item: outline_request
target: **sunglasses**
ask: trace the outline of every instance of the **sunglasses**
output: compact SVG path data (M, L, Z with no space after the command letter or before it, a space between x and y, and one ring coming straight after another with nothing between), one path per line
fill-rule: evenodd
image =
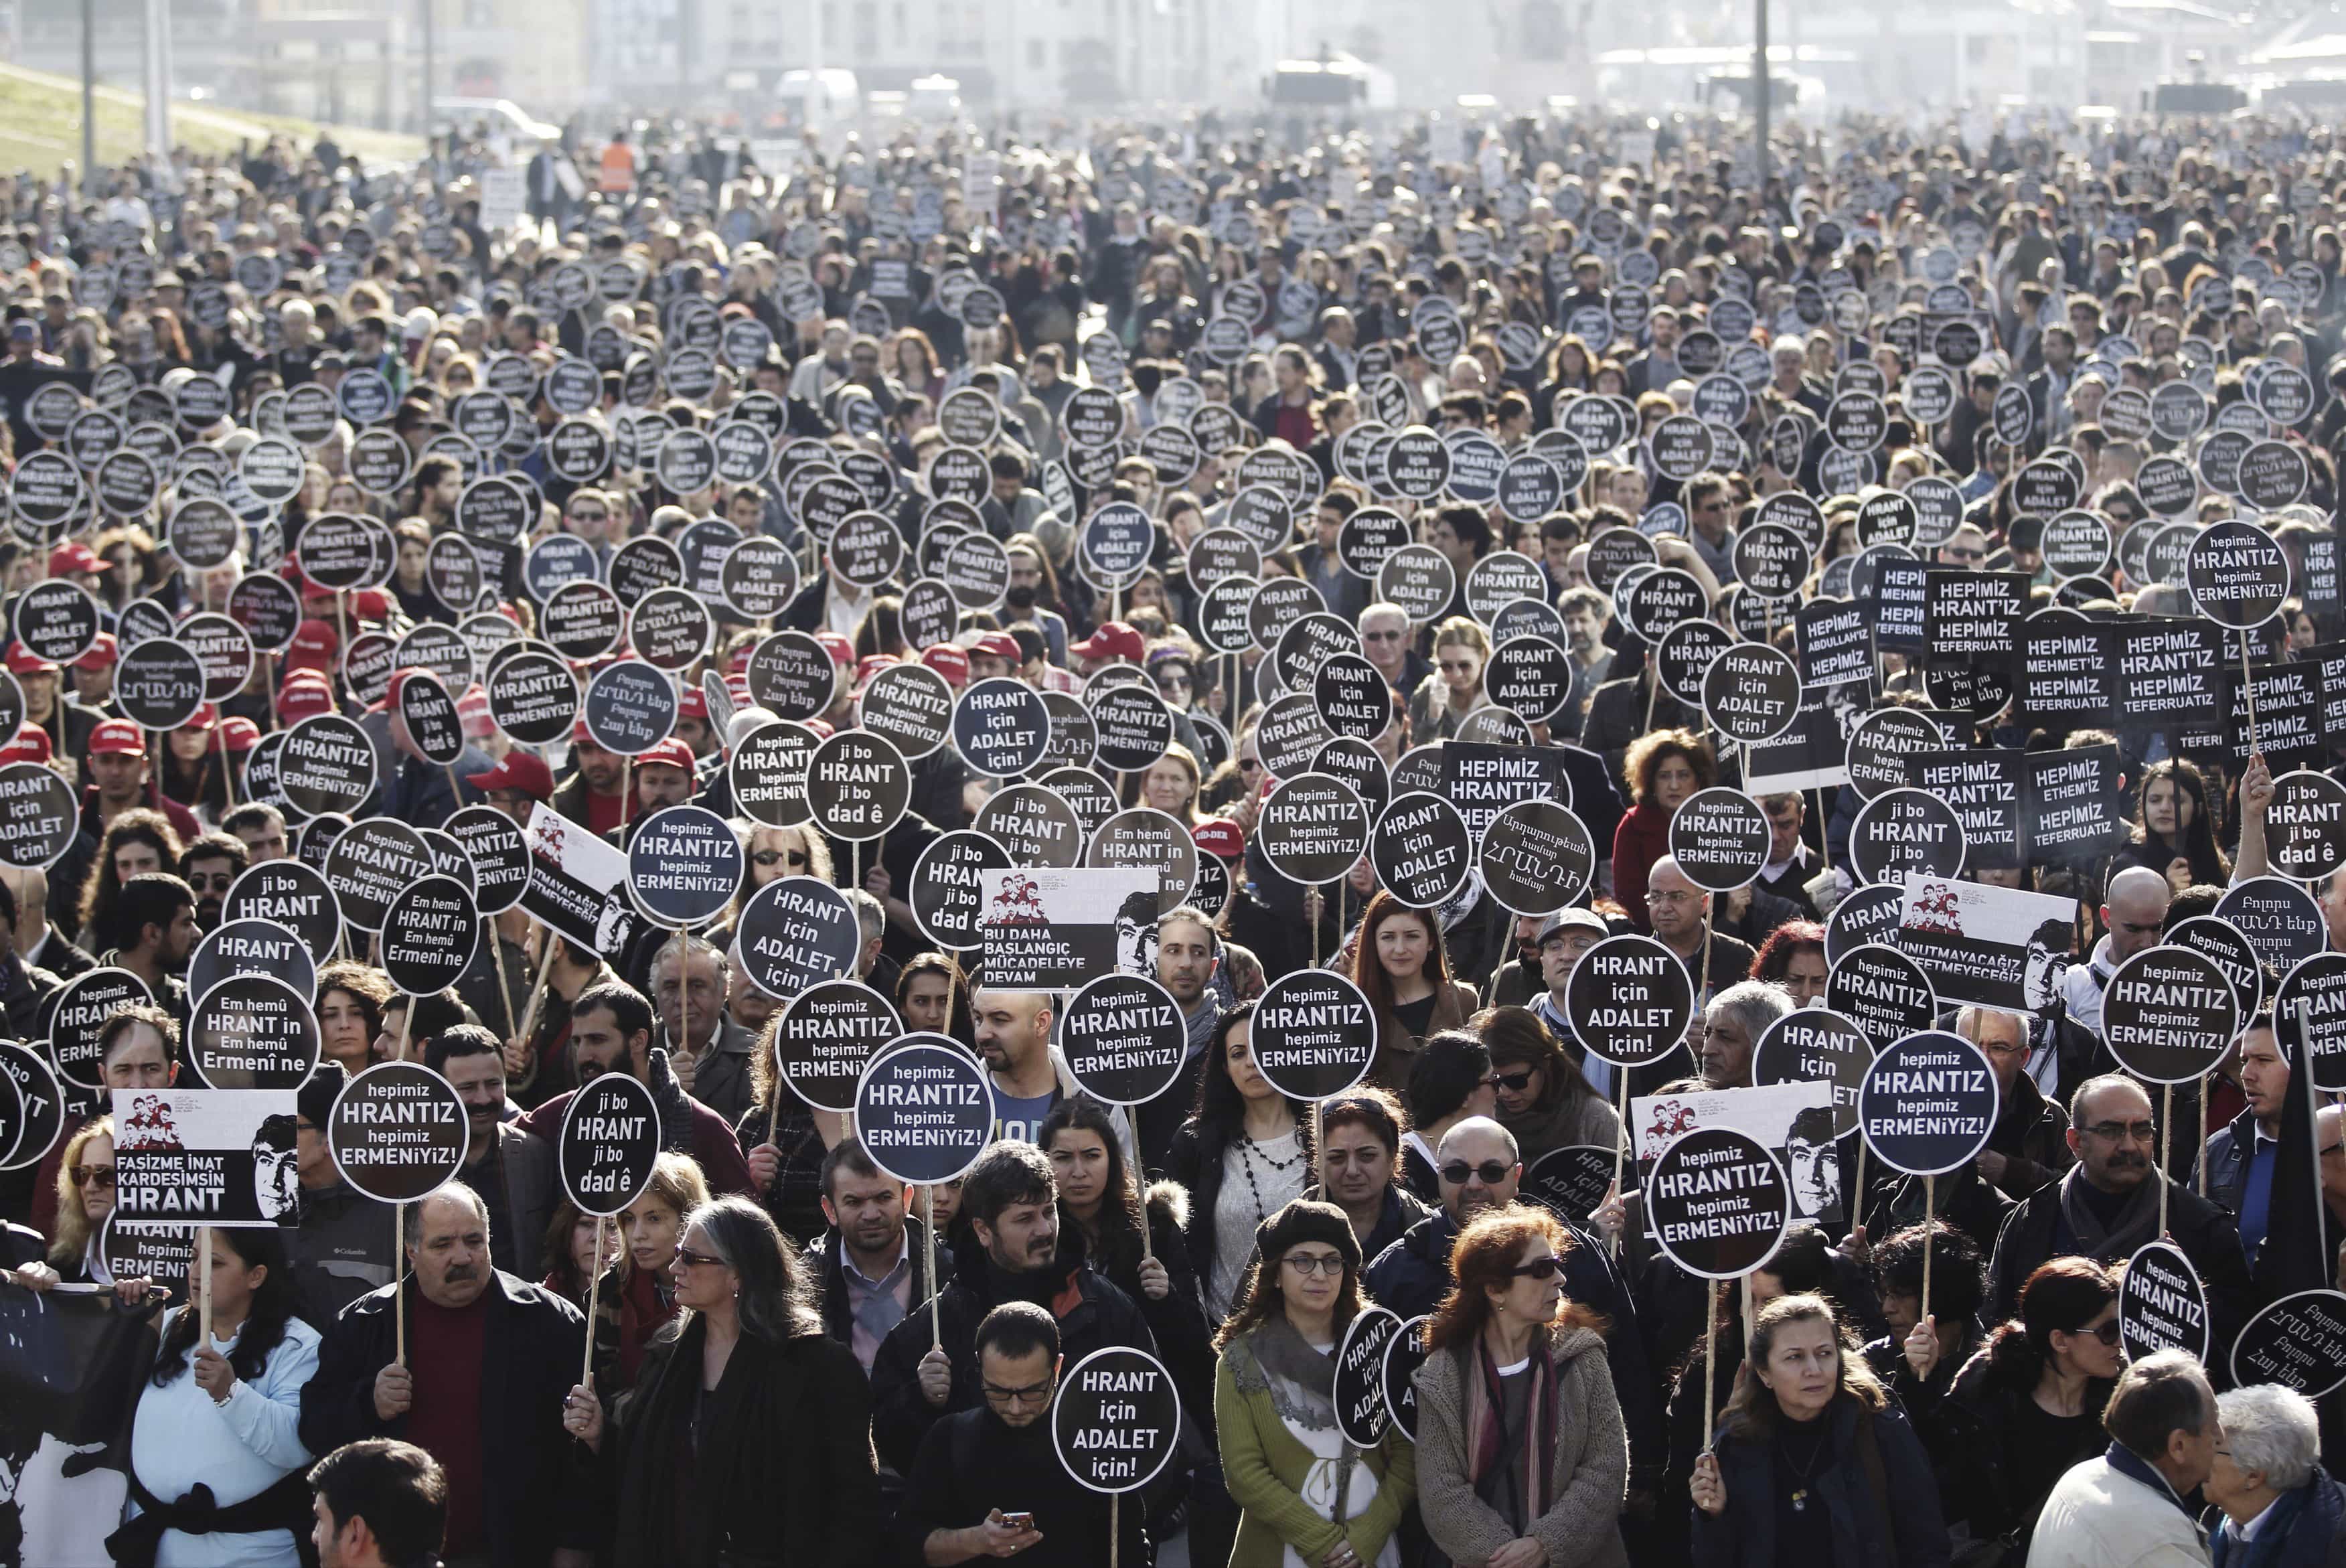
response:
M753 863L760 867L770 867L785 860L792 866L804 866L808 861L808 855L802 850L785 851L774 850L757 851L752 857Z
M695 1252L680 1242L673 1248L676 1261L688 1267L703 1266L723 1267L726 1260L714 1256Z
M2080 1336L2090 1335L2106 1347L2115 1347L2121 1342L2121 1327L2116 1319L2092 1327L2081 1328L2072 1331Z
M1526 1089L1536 1069L1525 1068L1517 1071L1495 1074L1495 1082L1502 1088L1514 1094Z
M1514 1267L1508 1271L1513 1278L1526 1278L1543 1281L1555 1278L1561 1270L1561 1261L1553 1253Z
M1452 1162L1440 1168L1441 1179L1451 1186L1464 1186L1472 1176L1477 1177L1486 1186L1495 1186L1506 1179L1512 1167L1499 1161L1484 1161L1478 1166L1470 1166L1463 1161Z
M69 1177L76 1187L96 1186L101 1188L114 1188L117 1181L116 1169L112 1165L101 1166L76 1166L68 1167Z

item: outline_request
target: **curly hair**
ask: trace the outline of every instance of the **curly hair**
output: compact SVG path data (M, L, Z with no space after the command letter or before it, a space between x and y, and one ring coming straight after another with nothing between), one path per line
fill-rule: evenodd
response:
M104 932L123 885L116 869L116 854L123 844L135 840L148 844L159 856L159 870L175 872L181 861L183 848L167 816L159 810L142 807L124 811L107 828L77 902L80 925L83 932Z
M1695 774L1697 789L1708 788L1717 781L1717 763L1709 740L1685 728L1650 730L1631 743L1625 755L1622 772L1630 783L1634 800L1642 804L1654 795L1657 776L1662 764L1673 757L1684 757Z

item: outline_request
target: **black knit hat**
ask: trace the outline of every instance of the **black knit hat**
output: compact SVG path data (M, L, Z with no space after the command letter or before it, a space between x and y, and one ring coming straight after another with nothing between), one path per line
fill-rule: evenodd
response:
M348 1081L347 1072L338 1061L326 1059L319 1063L309 1078L297 1092L297 1105L300 1115L322 1132L329 1125L333 1105Z
M1304 1242L1321 1242L1337 1248L1348 1269L1357 1274L1362 1261L1361 1246L1344 1210L1328 1202L1297 1197L1260 1223L1256 1231L1256 1248L1264 1264L1276 1264L1290 1247Z

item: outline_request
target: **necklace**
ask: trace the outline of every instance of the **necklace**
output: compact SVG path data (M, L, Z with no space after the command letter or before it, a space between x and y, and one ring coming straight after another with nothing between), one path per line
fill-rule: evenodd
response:
M1793 1490L1789 1500L1794 1512L1804 1512L1810 1495L1809 1484L1824 1460L1830 1434L1821 1432L1815 1435L1810 1445L1807 1462L1803 1464L1793 1457L1790 1438L1793 1435L1787 1431L1780 1439L1779 1446L1786 1466L1801 1484Z
M1253 1160L1259 1159L1274 1173L1281 1172L1298 1164L1303 1156L1300 1145L1295 1156L1284 1161L1276 1160L1260 1152L1255 1140L1242 1135L1238 1144L1241 1154L1241 1170L1245 1176L1256 1209L1258 1226L1268 1217L1268 1208L1252 1168Z

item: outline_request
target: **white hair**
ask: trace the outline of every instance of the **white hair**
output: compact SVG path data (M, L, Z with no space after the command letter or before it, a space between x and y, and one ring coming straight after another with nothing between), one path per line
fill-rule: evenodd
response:
M2261 1472L2267 1485L2279 1493L2291 1491L2304 1484L2316 1470L2320 1444L2319 1418L2314 1405L2300 1393L2279 1385L2253 1385L2217 1395L2218 1420L2235 1467L2242 1472Z
M1748 1037L1756 1044L1769 1026L1792 1010L1790 993L1774 983L1746 979L1720 991L1711 999L1704 1017L1724 1012L1742 1025Z

